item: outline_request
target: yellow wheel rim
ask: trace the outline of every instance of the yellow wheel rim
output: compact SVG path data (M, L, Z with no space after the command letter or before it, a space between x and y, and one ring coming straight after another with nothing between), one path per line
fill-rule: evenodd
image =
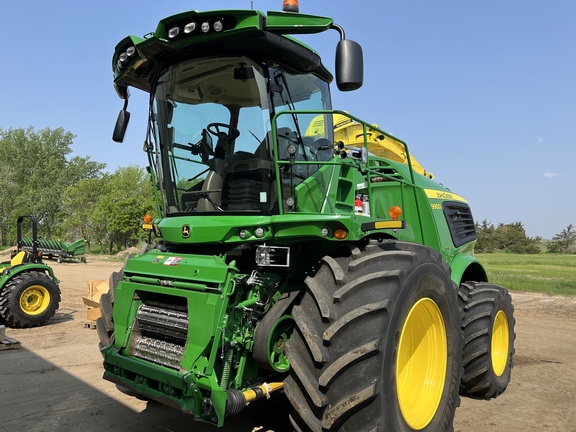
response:
M433 418L440 403L445 384L448 352L446 331L442 314L436 303L429 298L422 298L411 309L404 324L400 337L396 361L396 382L399 405L404 419L413 430L420 430L427 426Z
M44 286L38 285L32 285L23 291L20 297L20 306L23 312L29 315L39 315L47 309L50 303L50 293Z
M509 332L508 321L505 312L501 310L499 310L495 318L493 326L491 345L491 358L493 370L496 376L501 376L504 372L508 361L509 339Z

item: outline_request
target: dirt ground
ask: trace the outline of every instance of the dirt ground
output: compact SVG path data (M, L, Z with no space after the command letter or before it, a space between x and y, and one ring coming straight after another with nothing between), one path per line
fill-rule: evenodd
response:
M102 365L96 330L86 327L86 309L81 298L86 293L88 280L108 279L109 274L122 266L120 262L89 259L87 264L49 262L61 282L62 302L56 316L45 326L33 329L6 329L7 336L18 339L23 347L17 349L0 351L0 432L78 432L160 431L169 432L193 431L198 432L217 431L213 426L193 422L192 418L157 403L142 401L118 392L114 385L102 379ZM516 321L516 353L511 384L505 393L495 400L483 401L463 398L456 414L455 431L523 431L576 431L576 300L522 293L513 293ZM253 404L238 416L229 418L223 432L285 432L292 431L286 418L290 407L282 395L274 395L270 400Z

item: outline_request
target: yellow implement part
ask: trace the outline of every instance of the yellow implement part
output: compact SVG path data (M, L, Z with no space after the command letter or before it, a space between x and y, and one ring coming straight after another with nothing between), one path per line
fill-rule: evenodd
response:
M401 163L408 164L408 160L405 150L404 145L390 136L386 136L374 130L367 128L366 140L368 147L368 151L373 155ZM360 148L364 146L364 132L363 125L342 114L333 114L334 132L334 143L342 142L347 147L356 147ZM306 134L310 136L324 133L324 122L322 116L318 116L309 124ZM426 171L415 158L411 155L411 164L414 171L428 178L433 179L435 175ZM375 127L379 126L375 123Z
M381 134L374 130L367 129L366 139L368 146L368 151L376 156L407 164L408 162L404 146L396 140L388 136ZM345 146L354 147L364 147L364 130L362 125L340 114L334 116L334 136L335 142L343 142ZM435 176L431 173L426 171L414 157L411 157L411 163L414 171L431 179ZM379 127L375 123L374 127Z

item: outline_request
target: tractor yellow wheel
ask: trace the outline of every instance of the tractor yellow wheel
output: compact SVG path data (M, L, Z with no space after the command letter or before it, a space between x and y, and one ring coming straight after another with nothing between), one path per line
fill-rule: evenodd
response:
M457 287L450 278L448 266L437 251L417 244L391 240L370 243L361 249L352 247L349 255L324 257L317 272L305 280L306 290L300 302L293 307L294 330L285 351L290 364L289 376L284 381L285 393L294 409L289 418L295 430L333 432L347 431L444 432L452 431L455 412L459 399L462 341L460 312L458 308Z
M26 288L20 295L20 307L23 312L29 315L38 315L44 312L50 304L50 293L43 285L33 285Z
M448 353L446 331L441 311L435 302L429 298L423 298L418 301L409 312L401 333L398 349L396 365L396 380L399 404L403 416L407 424L415 430L420 430L427 426L436 413L445 387L446 369Z
M514 309L511 301L511 297L507 290L500 286L484 282L465 282L459 286L459 302L463 311L462 326L462 331L465 343L462 355L462 364L464 368L464 373L460 386L461 393L484 399L494 398L501 394L507 387L511 378L511 370L513 366L514 344L515 335L514 330L515 320L513 316Z
M21 272L15 275L8 281L0 292L0 316L13 327L20 328L24 328L35 327L43 324L53 317L58 309L61 298L61 293L57 281L53 279L50 275L41 271L32 270Z
M493 326L491 346L491 355L492 367L495 375L499 377L503 374L508 362L509 348L509 334L508 319L504 311L500 310L496 315Z

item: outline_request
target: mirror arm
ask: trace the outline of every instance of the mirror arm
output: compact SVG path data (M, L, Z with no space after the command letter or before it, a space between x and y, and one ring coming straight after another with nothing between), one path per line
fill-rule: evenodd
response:
M340 26L336 24L332 24L330 28L336 30L340 35L340 40L344 40L345 38L345 34L344 29Z

